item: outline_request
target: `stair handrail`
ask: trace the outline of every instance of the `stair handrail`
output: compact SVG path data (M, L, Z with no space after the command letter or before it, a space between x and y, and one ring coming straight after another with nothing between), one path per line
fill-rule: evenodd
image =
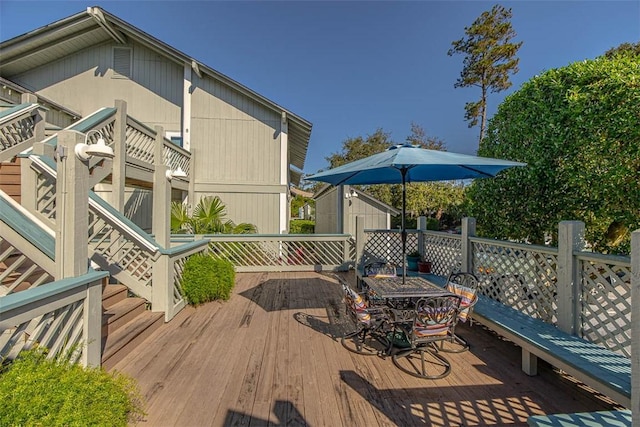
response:
M150 164L155 164L155 152L154 148L157 135L156 131L133 117L127 115L127 156ZM190 163L191 153L183 148L171 142L170 140L163 136L162 164L166 165L172 170L180 169L190 176Z
M79 361L84 365L99 366L101 358L101 310L89 310L88 307L99 307L101 303L101 284L109 273L91 270L83 275L51 282L38 287L0 297L0 360L15 358L20 351L28 349L36 345L49 349L49 357L54 357L59 354L70 355L73 361ZM76 323L72 325L62 319L67 320L71 319Z
M26 209L5 193L0 190L0 223L4 224L0 238L2 249L0 253L0 261L5 265L0 272L0 296L5 295L28 288L37 287L54 279L56 274L55 255L55 232Z
M10 108L4 111L0 112L0 161L5 161L12 158L22 151L28 148L35 141L38 111L44 108L39 105L32 103L23 103Z
M147 251L155 254L154 259L158 256L161 248L151 236L111 206L94 192L89 189L89 209L99 214L101 218L124 234L130 239L142 247ZM57 179L57 174L56 165L52 158L32 154L28 157L33 163L39 169L53 179Z

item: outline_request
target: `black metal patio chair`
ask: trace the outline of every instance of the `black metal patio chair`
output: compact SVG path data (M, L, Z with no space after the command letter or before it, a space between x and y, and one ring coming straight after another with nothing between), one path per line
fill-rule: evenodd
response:
M472 316L473 308L478 300L478 290L479 282L477 278L474 274L465 272L456 272L449 275L445 288L452 293L459 296L461 299L460 308L458 316L458 322L466 322L468 319L470 326L473 321ZM459 353L469 350L469 343L462 337L456 334L451 334L448 340L443 340L440 344L440 350L445 352L454 353Z
M424 298L418 301L413 312L413 320L409 323L398 322L394 324L393 336L392 338L394 347L391 351L393 364L407 374L420 378L431 379L440 379L450 374L451 364L445 356L439 353L438 343L449 339L449 335L454 335L459 313L461 298L455 295L447 295Z
M342 336L341 343L346 349L352 352L363 355L376 355L383 351L385 347L384 335L383 330L386 326L388 321L388 315L386 306L382 305L373 305L368 301L367 292L358 293L345 284L343 284L345 310L347 317L349 317L355 325L355 330Z

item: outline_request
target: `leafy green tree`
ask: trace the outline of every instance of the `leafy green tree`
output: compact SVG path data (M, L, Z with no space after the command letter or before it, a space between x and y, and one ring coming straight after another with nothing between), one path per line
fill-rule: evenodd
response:
M489 123L487 136L480 145L478 154L526 162L529 166L505 171L495 178L475 181L468 192L471 214L478 218L479 232L486 237L507 238L542 244L547 236L556 237L558 222L564 220L580 220L586 223L586 239L595 250L602 252L629 252L629 231L640 227L640 66L636 56L616 56L612 59L604 57L574 63L562 68L550 70L524 84L520 90L507 97Z
M519 60L516 55L523 42L515 43L511 41L516 35L510 21L512 16L511 9L507 9L500 5L494 5L490 11L483 12L473 23L470 27L465 27L466 37L453 42L452 47L448 52L449 57L455 54L464 54L463 69L454 87L479 87L481 91L480 101L465 103L465 118L469 123L469 127L476 126L480 118L480 142L484 138L487 118L487 100L488 92L499 92L510 87L509 75L517 73Z
M254 224L244 223L236 224L231 220L226 218L226 207L218 196L206 196L201 199L195 207L193 215L189 215L187 211L186 206L178 202L172 202L171 211L171 229L173 233L212 234L253 234L257 233L257 228Z
M620 45L605 52L604 56L611 59L617 55L623 55L640 56L640 42L636 43L628 43L628 42Z

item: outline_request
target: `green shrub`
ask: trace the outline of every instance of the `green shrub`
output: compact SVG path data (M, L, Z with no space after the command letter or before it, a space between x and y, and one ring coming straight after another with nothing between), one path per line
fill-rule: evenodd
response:
M189 304L193 305L197 305L217 299L227 300L231 297L231 292L235 283L235 271L233 265L229 261L221 259L215 259L208 255L197 254L190 257L185 264L183 273L182 284L182 288L183 294Z
M290 223L290 231L289 229L290 234L314 234L315 230L315 222L311 220L301 220L291 220Z
M435 230L435 231L439 230L439 228L440 224L438 219L429 217L429 218L426 219L426 229L429 230Z
M3 408L0 412L0 426L88 426L125 426L130 422L138 421L145 415L142 406L142 399L134 380L121 374L111 374L99 368L88 368L62 360L46 359L46 350L35 349L22 352L16 360L5 366L0 375L0 400Z

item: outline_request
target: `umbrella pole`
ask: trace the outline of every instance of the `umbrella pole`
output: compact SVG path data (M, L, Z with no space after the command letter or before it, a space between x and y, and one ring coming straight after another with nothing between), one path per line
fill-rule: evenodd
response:
M405 220L406 208L406 176L407 168L401 168L402 184L402 207L401 230L402 252L402 285L404 286L406 282L406 244L407 236Z

